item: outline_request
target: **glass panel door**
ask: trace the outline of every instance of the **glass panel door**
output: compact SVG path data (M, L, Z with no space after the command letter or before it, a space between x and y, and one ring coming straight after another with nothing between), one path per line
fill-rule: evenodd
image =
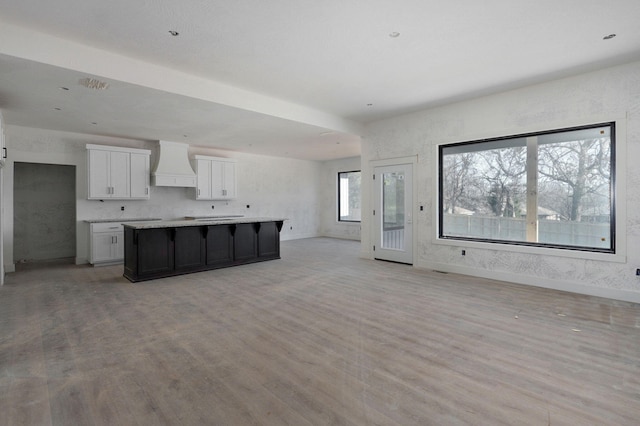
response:
M382 248L404 250L405 214L404 210L405 206L405 175L404 171L390 171L381 174L382 186L382 237Z
M374 258L412 264L413 260L412 243L412 210L413 206L412 199L412 164L403 164L401 165L387 166L374 168L375 182L375 207L374 212L375 234Z

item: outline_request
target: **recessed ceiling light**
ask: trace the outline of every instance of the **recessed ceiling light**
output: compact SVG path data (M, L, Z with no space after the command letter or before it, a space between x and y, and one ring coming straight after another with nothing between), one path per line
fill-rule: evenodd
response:
M616 37L616 34L614 33L607 35L603 37L603 40L608 40L612 39Z
M95 122L91 122L92 125L96 125L99 123Z
M394 31L389 34L389 37L394 38L395 38L399 37L400 33Z
M59 87L59 89L64 91L68 91L70 89L67 87Z
M60 111L63 110L59 107L54 107L54 110Z
M171 30L169 31L170 35L171 35L175 37L179 35L179 32L174 30Z

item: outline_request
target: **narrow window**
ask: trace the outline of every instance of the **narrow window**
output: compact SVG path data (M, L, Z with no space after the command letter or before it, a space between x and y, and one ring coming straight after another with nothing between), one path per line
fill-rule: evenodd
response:
M348 222L361 222L361 171L351 171L349 172L338 172L338 220Z
M516 244L590 251L615 253L614 190L614 169L615 123L595 125L440 146L439 155L439 238Z

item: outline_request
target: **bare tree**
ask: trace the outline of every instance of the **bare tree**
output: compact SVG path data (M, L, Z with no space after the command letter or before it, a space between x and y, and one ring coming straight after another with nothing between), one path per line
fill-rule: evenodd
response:
M569 202L568 218L573 221L581 221L585 201L595 195L606 195L611 177L610 159L611 151L611 146L609 138L600 138L571 142L566 142L555 144L544 144L539 147L539 165L538 172L541 180L560 183L567 188L567 195Z
M478 154L484 161L485 165L482 169L482 180L486 181L487 187L484 193L488 195L486 201L494 215L498 217L515 217L519 216L524 205L524 197L526 193L526 181L523 180L526 175L526 147L515 147L506 149L496 149L482 152Z
M467 193L468 185L468 180L473 161L473 154L469 153L450 155L444 157L443 187L444 189L443 195L444 211L451 214L455 213L457 208L461 206L461 201Z

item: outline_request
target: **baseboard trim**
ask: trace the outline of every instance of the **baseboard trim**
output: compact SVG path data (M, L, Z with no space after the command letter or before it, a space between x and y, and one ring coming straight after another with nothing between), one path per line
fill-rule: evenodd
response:
M525 275L479 269L441 263L431 262L418 262L414 266L420 269L426 269L477 277L502 281L519 284L545 288L562 291L623 301L636 303L640 303L640 292L617 289L593 287L578 283L564 280L556 280Z

